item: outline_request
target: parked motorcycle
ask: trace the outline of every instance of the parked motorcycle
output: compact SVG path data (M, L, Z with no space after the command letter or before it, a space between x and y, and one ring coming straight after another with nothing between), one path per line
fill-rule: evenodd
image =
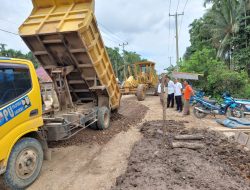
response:
M196 92L194 96L191 96L190 103L191 105L194 104L195 100L195 98L202 98L206 95L205 94L203 91L199 90L197 91Z
M194 97L194 115L198 118L204 118L208 115L225 115L233 117L240 118L244 117L244 113L242 112L241 105L235 102L235 101L232 97L225 94L222 95L224 101L222 104L218 104L217 101L213 100L207 100L203 98L198 97Z
M241 108L245 115L250 115L250 100L239 99L235 99L236 103L240 104L241 106Z

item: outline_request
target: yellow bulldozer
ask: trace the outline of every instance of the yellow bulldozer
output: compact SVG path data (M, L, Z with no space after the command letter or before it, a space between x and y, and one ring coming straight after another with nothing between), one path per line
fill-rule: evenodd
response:
M155 70L155 63L149 61L145 61L143 62L138 62L133 65L133 74L130 66L128 67L128 71L129 77L126 76L126 71L125 74L125 80L123 84L122 85L121 90L122 94L126 95L131 94L135 94L137 97L138 101L144 101L146 96L146 94L156 94L156 91L158 83L158 76Z

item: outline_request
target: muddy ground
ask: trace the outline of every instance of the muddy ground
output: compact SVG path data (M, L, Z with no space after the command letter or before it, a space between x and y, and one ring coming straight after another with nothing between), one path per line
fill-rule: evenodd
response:
M224 136L216 132L203 129L188 129L184 128L185 122L167 121L167 135L163 136L163 125L161 121L152 121L144 124L141 130L144 136L134 147L131 153L126 173L118 178L112 190L134 189L143 190L188 190L204 189L209 190L250 190L250 153L245 151L235 143ZM204 148L197 150L193 150L185 148L172 148L172 142L176 141L173 137L178 134L199 134L205 138L195 143L204 144Z
M71 146L78 146L82 144L89 144L98 143L99 145L103 145L110 141L115 135L121 133L119 132L124 132L128 131L131 126L135 126L142 121L148 109L147 107L134 101L134 99L131 99L127 98L129 99L124 99L121 103L121 107L118 112L114 113L112 113L111 118L111 125L109 129L101 131L102 130L94 130L90 128L88 128L80 132L75 136L68 140L59 142L51 142L49 145L50 148L57 148Z
M118 112L112 116L111 128L105 131L97 131L90 129L84 130L71 140L57 143L51 143L52 153L52 161L45 161L40 176L36 181L28 190L102 190L133 189L156 190L160 189L169 190L191 190L195 189L222 190L226 189L233 190L250 189L249 178L250 157L249 153L245 152L238 145L228 141L221 133L212 132L207 130L207 128L215 130L225 131L225 129L217 124L213 118L206 118L202 120L198 120L192 116L184 117L172 109L167 109L168 126L167 131L168 133L167 138L162 136L163 131L162 124L158 120L162 119L162 107L158 97L147 97L145 101L141 102L137 101L135 96L124 96L122 99L122 105ZM198 142L203 144L206 148L195 151L187 149L172 149L170 145L173 140L173 136L177 134L202 134L205 138ZM4 189L0 183L0 190ZM146 122L142 125L141 121ZM164 139L166 144L162 143Z
M137 126L144 118L148 108L145 106L138 103L134 97L130 98L124 97L121 102L121 107L118 113L113 114L111 120L111 126L108 130L102 131L87 129L78 134L68 141L49 143L52 150L52 161L44 161L44 162L40 177L36 180L34 184L29 187L28 190L87 190L108 190L114 184L117 177L126 171L127 159L129 156L134 143L141 139L141 134ZM0 179L0 190L6 190L3 186L1 178Z

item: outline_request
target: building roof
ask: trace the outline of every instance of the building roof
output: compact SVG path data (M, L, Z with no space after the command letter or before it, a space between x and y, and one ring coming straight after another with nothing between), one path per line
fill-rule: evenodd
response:
M155 63L151 61L142 61L140 62L133 63L136 65L153 65L154 67Z
M39 67L36 71L36 72L41 83L52 83L53 81L52 80L43 67Z
M178 72L173 72L172 75L172 77L178 79L193 80L199 80L199 76L204 76L201 74L192 73Z

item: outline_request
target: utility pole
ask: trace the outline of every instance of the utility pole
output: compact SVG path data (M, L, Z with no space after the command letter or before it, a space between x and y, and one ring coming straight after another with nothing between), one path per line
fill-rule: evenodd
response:
M178 16L184 15L184 12L180 14L176 12L174 15L169 14L170 17L173 16L175 17L175 21L176 31L176 62L178 68L179 56L179 37L178 33L179 35L178 28Z
M169 58L170 62L170 66L172 66L172 58L174 57L170 56Z
M124 42L121 44L118 45L121 46L123 50L123 54L124 68L124 81L127 79L126 74L126 66L127 64L125 56L125 46L129 45L128 44L128 42L124 43Z
M121 46L123 50L124 53L125 50L125 46L129 45L128 44L128 42L124 43L118 45Z

